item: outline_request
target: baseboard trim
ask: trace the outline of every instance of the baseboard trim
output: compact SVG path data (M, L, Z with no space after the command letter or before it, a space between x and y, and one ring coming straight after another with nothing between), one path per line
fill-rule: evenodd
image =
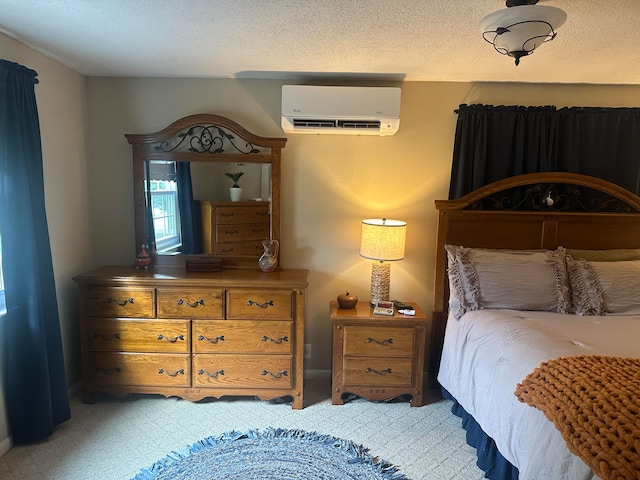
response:
M0 442L0 457L2 456L9 451L12 447L12 444L11 435Z
M68 398L70 399L72 398L81 391L82 387L82 382L78 381L68 389Z

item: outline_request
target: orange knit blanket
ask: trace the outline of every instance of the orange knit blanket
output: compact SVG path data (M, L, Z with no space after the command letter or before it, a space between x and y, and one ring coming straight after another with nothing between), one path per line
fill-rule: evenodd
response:
M599 356L570 356L544 362L516 386L515 394L520 401L541 410L549 420L553 422L562 435L570 451L579 456L602 480L617 479L640 479L640 359Z

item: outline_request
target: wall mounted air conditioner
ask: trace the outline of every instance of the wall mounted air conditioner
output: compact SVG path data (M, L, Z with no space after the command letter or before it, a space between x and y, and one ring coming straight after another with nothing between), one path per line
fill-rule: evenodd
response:
M399 127L400 102L401 94L400 88L394 87L311 86L302 85L283 85L282 90L282 110L281 125L285 133L372 135L382 136L395 134Z

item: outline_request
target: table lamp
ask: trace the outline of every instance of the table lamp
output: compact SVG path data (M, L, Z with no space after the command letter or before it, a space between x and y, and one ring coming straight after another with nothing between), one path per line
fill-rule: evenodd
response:
M371 289L370 303L375 306L378 301L389 301L390 279L390 261L400 260L404 258L406 231L406 221L383 219L362 219L362 226L360 256L372 260Z

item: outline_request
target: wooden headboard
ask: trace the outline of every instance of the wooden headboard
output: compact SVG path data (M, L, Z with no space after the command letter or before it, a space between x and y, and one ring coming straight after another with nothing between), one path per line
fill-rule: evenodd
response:
M445 244L451 244L469 247L523 249L554 249L559 246L574 249L640 248L640 197L619 186L594 177L562 172L546 172L515 176L486 185L457 200L436 200L437 226L434 291L429 372L429 385L437 388L437 378L448 312L448 283Z

